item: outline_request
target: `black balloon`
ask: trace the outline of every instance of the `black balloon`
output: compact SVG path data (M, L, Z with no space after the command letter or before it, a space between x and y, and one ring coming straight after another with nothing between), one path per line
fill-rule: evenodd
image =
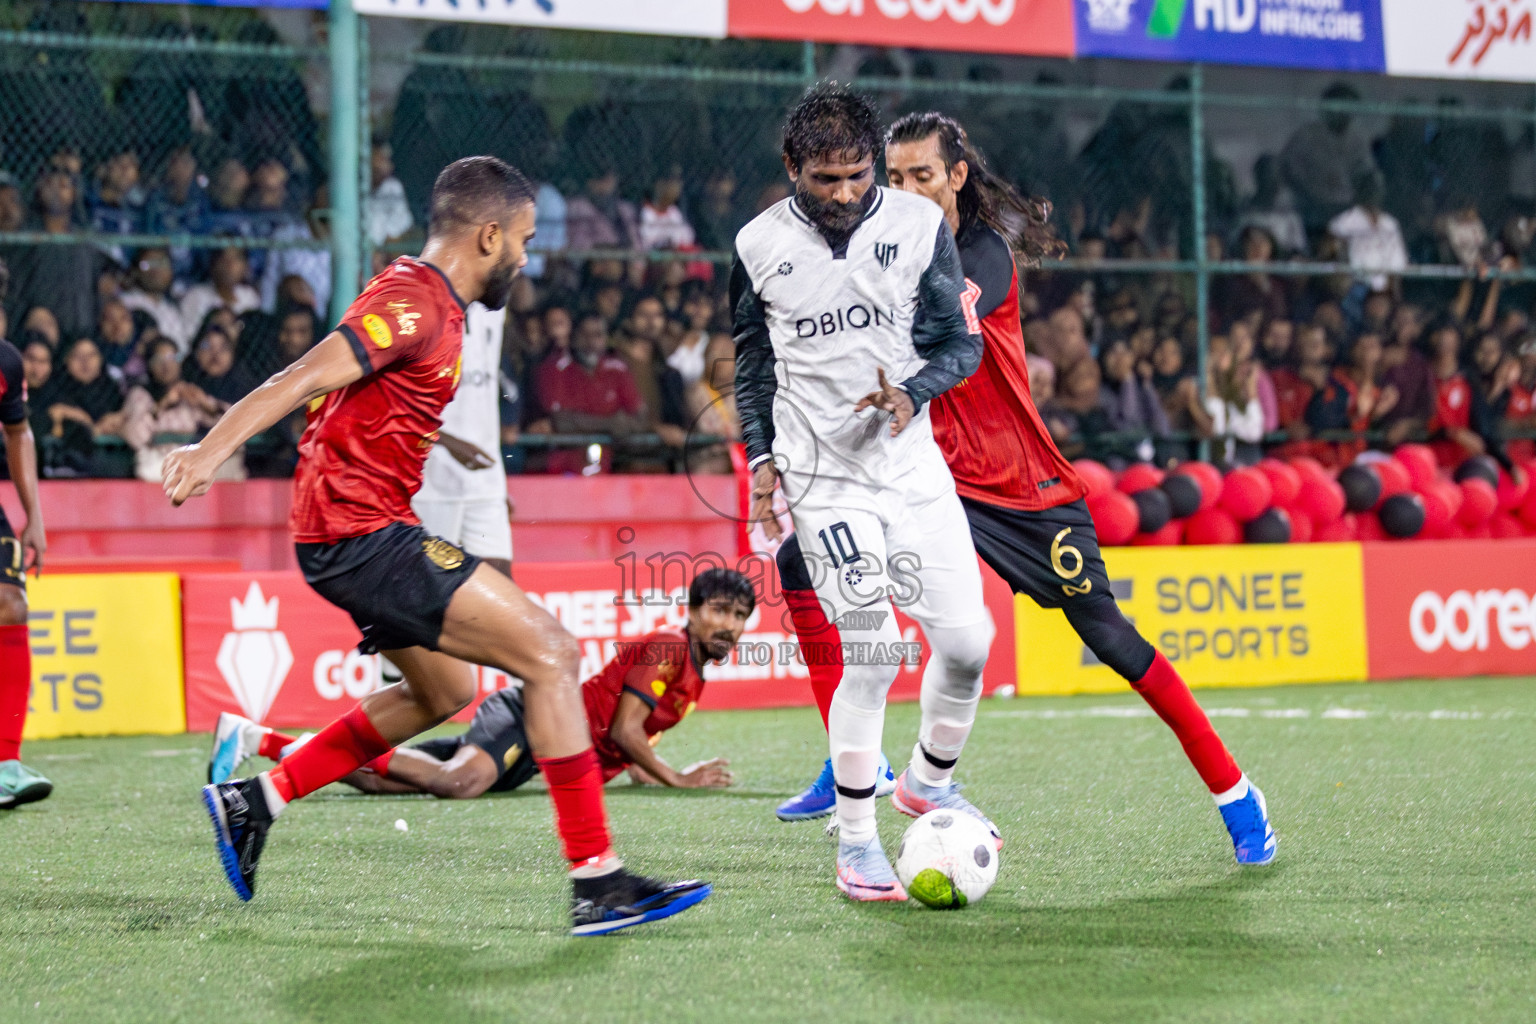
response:
M1384 501L1378 514L1382 527L1389 535L1399 538L1409 538L1418 534L1423 528L1427 511L1422 500L1417 494L1406 493L1391 496Z
M1199 482L1191 476L1183 473L1170 473L1161 483L1160 488L1168 497L1172 518L1186 518L1194 514L1199 508L1203 495Z
M1483 479L1496 489L1499 485L1499 467L1497 462L1491 457L1487 455L1473 455L1465 459L1454 471L1453 478L1458 484L1470 478L1477 477Z
M1281 544L1290 542L1292 534L1292 524L1288 513L1282 508L1272 507L1256 518L1245 524L1243 528L1245 542L1257 544Z
M1172 517L1171 505L1168 495L1159 487L1149 487L1130 496L1137 505L1139 521L1139 531L1143 533L1153 533L1165 527Z
M1353 464L1341 471L1337 480L1345 492L1347 510L1356 513L1368 511L1373 508L1380 499L1383 485L1380 476L1374 468L1364 464Z

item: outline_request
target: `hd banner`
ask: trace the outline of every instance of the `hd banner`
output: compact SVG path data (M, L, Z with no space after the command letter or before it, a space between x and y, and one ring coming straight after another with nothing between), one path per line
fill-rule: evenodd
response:
M1220 547L1112 549L1105 554L1112 592L1123 612L1191 685L1236 686L1362 680L1366 678L1366 644L1360 544L1306 544ZM1020 596L1016 611L1019 694L1059 694L1124 691L1127 683L1095 657L1070 628L1060 610L1044 610Z
M1381 9L1389 0L1073 0L1077 55L1176 61L1376 72L1385 70ZM1424 0L1449 7L1451 0Z
M520 25L536 27L720 38L726 34L726 0L352 0L354 9L361 14L422 19Z
M1384 0L1387 71L1393 75L1536 81L1536 43L1533 39L1533 23L1536 19L1536 0Z
M58 737L181 733L186 728L183 710L179 580L173 573L46 576L28 581L29 631L32 659L32 684L24 738L31 739Z
M1074 52L1070 0L729 0L729 31L732 36L952 50L1071 57Z

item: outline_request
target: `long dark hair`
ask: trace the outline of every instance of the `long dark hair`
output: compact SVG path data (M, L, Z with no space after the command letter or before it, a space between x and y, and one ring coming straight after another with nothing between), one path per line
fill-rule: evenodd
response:
M938 149L947 171L963 159L968 165L967 180L956 195L961 235L978 220L995 230L1008 242L1022 265L1036 267L1042 258L1056 258L1066 253L1065 243L1057 237L1049 222L1052 205L1047 199L1024 195L990 169L982 156L970 143L963 127L954 119L940 112L912 112L898 119L886 133L886 144L916 142L932 136L937 138Z

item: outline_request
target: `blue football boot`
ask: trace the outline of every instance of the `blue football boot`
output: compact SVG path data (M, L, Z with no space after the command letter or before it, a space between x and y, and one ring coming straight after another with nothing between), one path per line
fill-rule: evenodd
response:
M1266 865L1274 860L1277 850L1277 838L1268 818L1264 795L1249 781L1247 795L1219 808L1232 841L1237 862L1246 865Z
M783 821L808 820L828 816L835 810L836 802L835 782L829 757L824 763L823 769L811 786L801 793L781 804L776 810L776 816ZM896 787L896 779L886 756L882 753L879 761L875 797L880 798L890 795Z

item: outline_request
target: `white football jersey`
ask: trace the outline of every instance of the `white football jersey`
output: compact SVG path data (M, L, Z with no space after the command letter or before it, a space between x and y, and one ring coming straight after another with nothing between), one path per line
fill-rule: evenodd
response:
M925 402L974 372L982 354L978 326L964 304L967 292L955 245L941 209L928 199L876 186L869 211L838 251L790 198L775 205L746 225L737 236L731 291L738 355L737 398L750 460L754 465L772 453L790 502L801 500L814 483L822 492L846 487L930 491L954 486L934 438ZM893 385L906 386L920 409L900 436L890 437L891 415L871 407L855 413L856 403L878 388L879 367Z
M465 314L461 377L453 400L443 409L441 431L475 445L495 459L495 466L479 470L466 469L440 445L434 446L425 464L420 497L427 500L506 499L507 493L506 475L501 454L499 373L504 331L504 311L490 311L478 301L469 304Z

